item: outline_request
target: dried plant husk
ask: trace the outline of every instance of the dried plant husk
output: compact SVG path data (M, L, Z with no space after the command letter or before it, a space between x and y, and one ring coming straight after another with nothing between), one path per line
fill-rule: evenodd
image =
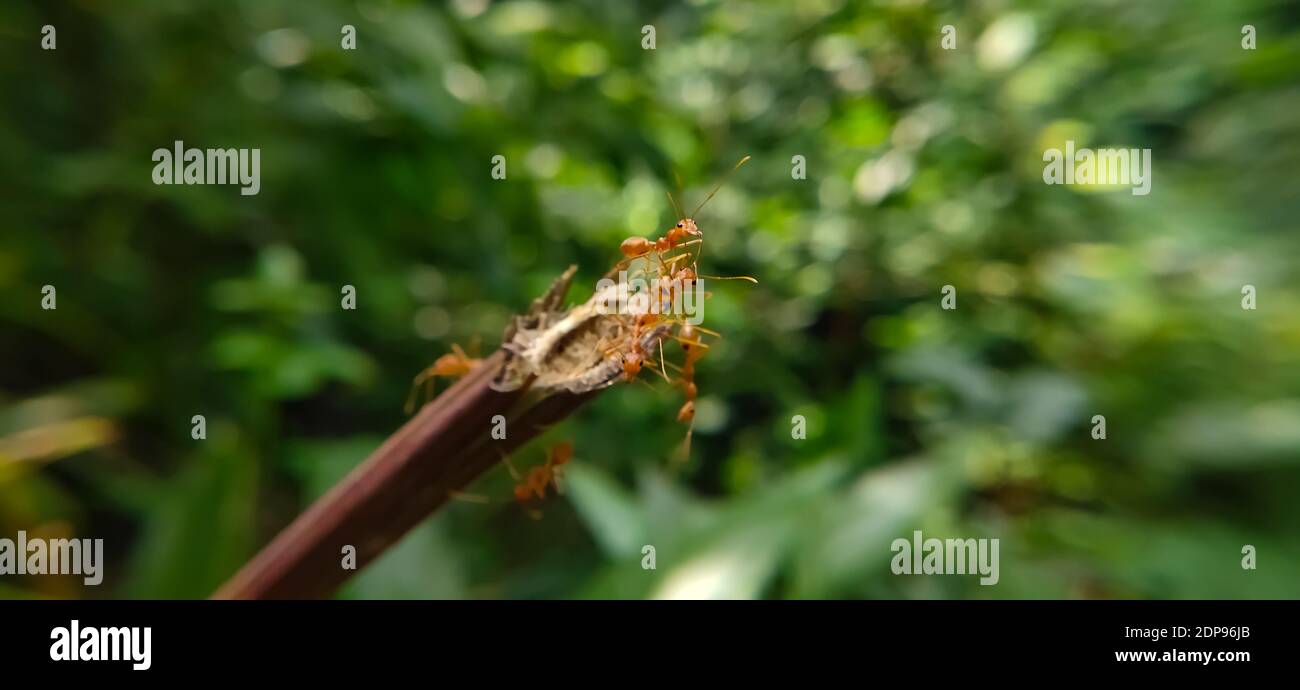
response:
M641 352L650 352L657 341L668 334L671 326L662 323L637 334L632 331L630 318L620 312L629 299L627 284L620 283L602 286L585 303L565 309L560 307L577 268L571 266L543 295L535 300L527 312L514 317L503 334L502 350L506 351L506 361L491 384L496 391L511 391L526 387L543 395L560 391L580 394L602 389L616 383L623 374L622 354L632 349L634 338L640 341Z

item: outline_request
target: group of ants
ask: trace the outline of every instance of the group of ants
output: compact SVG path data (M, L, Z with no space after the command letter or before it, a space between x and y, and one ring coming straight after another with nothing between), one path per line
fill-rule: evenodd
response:
M696 396L695 365L711 348L702 338L704 334L720 338L720 333L687 322L680 317L667 316L659 310L647 310L631 317L631 337L622 342L630 344L619 354L617 345L606 352L606 356L621 354L623 380L636 381L643 367L653 356L642 346L642 335L668 320L676 329L667 336L677 341L685 357L681 366L667 361L664 356L662 339L658 339L660 366L651 368L673 386L681 389L684 401L677 414L677 421L688 426L684 446L687 454L694 425ZM657 264L659 275L668 277L662 283L660 299L671 304L674 289L687 289L699 278L758 282L750 276L705 276L696 274L704 237L693 219L721 188L724 178L691 214L683 214L669 193L669 199L680 218L663 236L653 239L637 236L628 237L619 245L623 259L610 271L616 271L638 260L652 260ZM522 477L506 457L502 459L515 482L513 493L515 501L522 505L545 499L548 488L562 493L562 469L573 456L573 444L564 440L547 449L545 462L531 469ZM457 345L452 345L453 352L443 355L414 378L413 392L438 377L458 378L467 374L482 360L469 355ZM487 502L485 498L453 491L453 497L478 502ZM750 159L746 155L733 168L732 173ZM534 519L541 516L537 511L530 511ZM675 378L669 374L669 367L677 374Z

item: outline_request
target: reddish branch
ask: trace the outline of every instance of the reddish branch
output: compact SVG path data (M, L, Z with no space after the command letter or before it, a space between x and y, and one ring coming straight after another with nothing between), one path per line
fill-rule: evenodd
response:
M547 427L563 419L596 394L557 393L526 407L524 391L497 392L488 385L504 358L500 350L426 406L375 450L364 462L302 514L212 596L218 599L326 598L356 571L342 568L345 546L355 546L357 570L371 562L420 522L518 446L524 444ZM496 414L507 418L507 439L491 438L492 420Z

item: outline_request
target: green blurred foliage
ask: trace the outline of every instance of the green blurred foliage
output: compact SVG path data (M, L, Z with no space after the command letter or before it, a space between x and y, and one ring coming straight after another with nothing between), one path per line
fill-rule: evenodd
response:
M508 501L510 478L500 469L472 488L494 504L453 503L343 589L341 597L1294 597L1300 595L1300 312L1296 268L1300 149L1300 16L1288 2L1187 0L1136 2L635 2L314 2L196 0L166 3L6 3L0 8L4 240L0 245L0 445L31 457L0 459L0 536L45 531L107 539L106 584L89 590L70 578L5 578L0 596L203 597L399 425L411 376L455 342L495 346L505 322L572 262L586 287L610 265L624 236L657 234L674 220L665 196L680 175L687 209L742 155L754 156L701 215L706 273L757 275L762 284L715 283L706 321L726 336L699 368L699 414L689 463L675 466L677 393L620 385L550 434L577 445L567 492L534 521ZM1042 153L1072 138L1082 146L1151 147L1155 166L1150 196L1042 184ZM919 528L929 536L1001 538L1001 583L981 588L973 577L896 577L889 572L890 542ZM188 146L261 148L261 194L242 197L234 186L154 186L150 153L179 139ZM208 441L190 439L191 415L207 415ZM57 27L57 51L39 50L41 25ZM1259 570L1240 568L1242 545L1258 547ZM356 286L358 309L338 309L341 286ZM58 310L39 308L44 284L58 287ZM1258 287L1258 310L1240 308L1242 285ZM1258 28L1258 50L1241 49L1241 25ZM958 309L940 310L942 285L957 287ZM495 154L507 156L508 180L488 176ZM1090 438L1092 415L1106 415L1108 439ZM641 569L642 544L656 545L656 571ZM807 418L807 440L790 439L792 415ZM357 50L340 49L343 25L357 27ZM794 155L807 158L807 180L790 179ZM957 28L957 50L940 49L945 24ZM542 460L537 444L515 456L522 467ZM642 25L656 26L656 50L642 49Z

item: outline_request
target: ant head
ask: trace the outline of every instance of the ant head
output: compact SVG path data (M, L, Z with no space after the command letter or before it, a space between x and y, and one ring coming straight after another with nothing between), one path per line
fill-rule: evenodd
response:
M624 358L623 367L625 376L630 379L636 376L640 371L642 367L642 357L639 353L633 352L625 353Z
M676 227L687 234L695 236L700 236L701 234L694 220L690 218L684 218L677 222Z

